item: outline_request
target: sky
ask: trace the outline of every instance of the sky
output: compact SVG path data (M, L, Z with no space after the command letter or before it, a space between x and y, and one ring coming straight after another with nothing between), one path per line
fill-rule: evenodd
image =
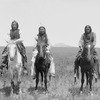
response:
M96 47L100 47L100 0L0 0L0 42L0 46L4 46L7 45L6 41L5 40L9 33L11 28L11 23L14 19L15 20L19 23L19 29L24 41L24 45L27 46L34 46L34 39L38 33L38 29L41 25L44 26L45 26L48 37L51 45L58 43L63 43L72 46L77 46L78 48L78 43L82 34L84 33L84 27L87 25L91 25L93 32L94 32L96 33L97 41Z

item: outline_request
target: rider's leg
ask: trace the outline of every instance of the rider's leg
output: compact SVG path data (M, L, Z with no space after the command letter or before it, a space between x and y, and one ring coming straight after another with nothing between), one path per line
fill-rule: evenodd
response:
M21 42L17 44L17 46L21 55L22 55L22 59L23 67L24 70L27 70L27 61L26 50L22 42Z
M26 57L22 57L23 69L26 70L27 70L27 62Z
M80 49L77 54L76 57L77 60L80 59L82 53L82 49Z
M49 72L52 77L55 77L55 66L53 57L51 55L49 50L47 50L46 53L48 54L50 61L50 67Z
M8 70L8 57L7 46L3 49L5 50L2 52L2 59L0 69L3 69L5 66Z
M35 70L35 57L32 57L32 61L31 59L32 63L31 70L31 74L34 78L35 77L35 73L36 75Z
M51 55L51 59L50 72L51 76L55 77L55 66L53 57Z
M35 63L36 57L38 52L36 48L33 50L32 56L32 60L31 58L32 63L31 70L31 74L33 77L34 80L36 76L35 67Z
M100 77L99 67L99 63L97 55L97 52L94 48L94 64L95 62L94 69L94 76L97 78L96 74L97 75Z
M82 51L81 48L78 52L78 55L77 53L76 58L74 62L74 75L75 73L74 77L76 77L76 75L79 79L79 68L80 60Z
M27 70L27 61L26 50L22 42L22 48L23 46L22 52L24 60L23 65L24 69Z
M79 77L79 71L80 61L80 57L78 58L76 58L74 62L74 77L80 78Z

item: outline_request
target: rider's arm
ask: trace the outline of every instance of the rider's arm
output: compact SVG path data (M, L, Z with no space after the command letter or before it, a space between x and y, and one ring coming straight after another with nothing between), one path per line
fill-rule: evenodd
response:
M34 38L34 42L33 47L32 57L36 57L37 53L38 53L37 48L37 38L39 37L35 36Z
M82 34L82 35L79 42L79 47L82 48L84 42L83 38L84 34Z
M35 36L34 38L34 42L33 46L36 47L37 47L37 44L38 36Z
M8 33L5 38L6 41L10 41L10 34Z
M47 49L48 51L51 47L50 41L49 40L47 36L46 35L47 41Z
M93 33L94 41L93 42L93 46L97 45L96 44L96 35L97 34Z

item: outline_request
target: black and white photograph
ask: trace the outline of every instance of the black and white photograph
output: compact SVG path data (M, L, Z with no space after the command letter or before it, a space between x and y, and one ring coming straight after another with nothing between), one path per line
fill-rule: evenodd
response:
M0 100L100 100L100 1L98 0L0 0Z

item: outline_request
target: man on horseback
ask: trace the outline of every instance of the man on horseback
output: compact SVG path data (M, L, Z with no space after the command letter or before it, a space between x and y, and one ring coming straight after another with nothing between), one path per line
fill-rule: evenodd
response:
M20 39L20 35L19 31L20 31L18 28L19 26L17 22L15 21L14 20L11 24L11 28L10 32L9 36L10 34L10 40L16 40ZM23 69L26 70L27 70L26 65L27 67L27 60L26 51L24 46L22 42L19 42L16 44L18 48L20 53L22 56ZM5 66L8 70L8 54L7 45L4 49L4 51L2 53L2 62L0 68L2 71L4 67L5 69Z
M84 31L86 32L84 33L83 33L79 42L79 47L80 49L77 55L74 63L80 62L82 51L82 50L84 46L84 45L91 44L94 49L94 54L93 52L94 57L93 55L94 61L94 62L98 64L99 65L98 58L97 57L97 53L95 49L96 41L96 35L93 31L92 33L92 29L90 25L86 25ZM100 71L95 69L97 68L94 68L94 73L98 73L96 72L100 73L97 71ZM98 66L98 67L99 67L100 66Z
M46 32L46 31L45 27L41 26L40 28L39 26L39 34L38 34L36 39L35 37L36 41L36 45L34 49L33 50L33 55L32 59L33 65L32 63L33 68L32 66L33 70L33 80L35 77L35 65L34 67L36 57L38 53L37 48L37 42L40 40L45 42L46 44L46 53L49 57L51 64L50 68L50 72L51 76L53 76L54 78L55 74L55 68L53 58L50 53L49 48L50 50L50 46Z

